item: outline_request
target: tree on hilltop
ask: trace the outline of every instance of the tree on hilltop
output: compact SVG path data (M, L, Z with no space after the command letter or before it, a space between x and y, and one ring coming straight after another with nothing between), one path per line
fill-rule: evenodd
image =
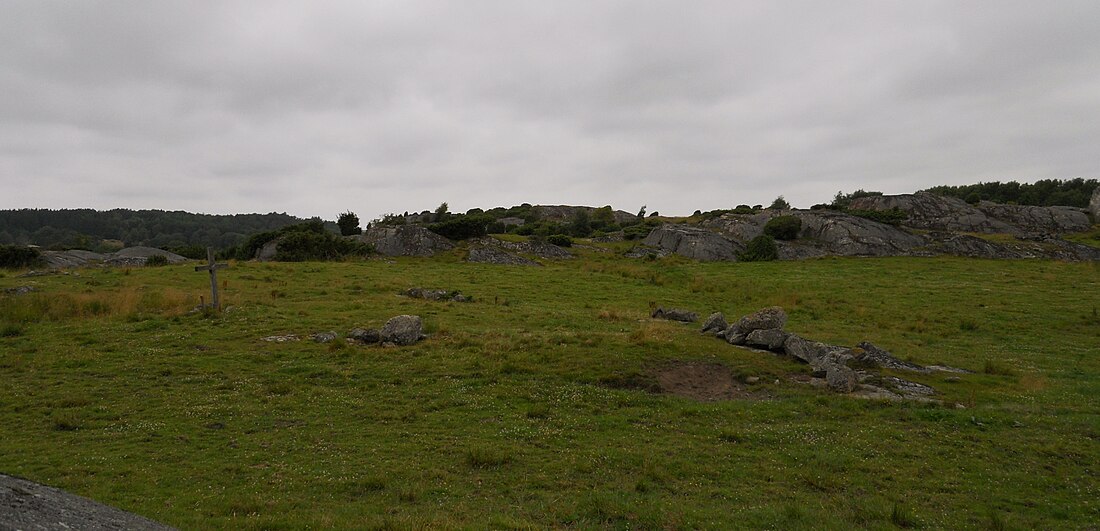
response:
M350 210L339 215L337 222L341 235L346 236L361 234L360 221L357 215L353 213Z

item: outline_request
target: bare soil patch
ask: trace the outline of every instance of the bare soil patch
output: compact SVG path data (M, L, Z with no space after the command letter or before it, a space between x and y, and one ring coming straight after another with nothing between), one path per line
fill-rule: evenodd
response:
M761 394L748 390L746 385L736 379L729 367L718 363L707 362L675 361L648 369L643 372L618 375L601 379L600 383L610 388L643 390L655 394L667 394L705 402L728 400L751 400L767 398Z

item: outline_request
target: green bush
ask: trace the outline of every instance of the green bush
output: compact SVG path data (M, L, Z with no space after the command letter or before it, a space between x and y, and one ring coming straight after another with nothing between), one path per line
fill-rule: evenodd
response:
M0 245L0 268L13 269L18 269L45 266L45 261L37 248L9 245Z
M794 216L784 215L786 216L778 216L771 219L767 222L763 230L765 234L779 240L793 240L797 238L801 228L801 220Z
M352 256L362 256L370 253L371 249L368 245L357 241L340 237L326 231L318 233L316 232L300 231L287 233L278 244L274 260L292 262L337 260Z
M631 240L643 239L648 236L653 229L654 228L650 225L642 223L629 226L623 229L624 239Z
M484 236L487 234L487 226L493 219L483 215L466 216L468 215L452 215L444 221L432 224L428 226L429 230L452 240L462 240Z
M554 234L546 237L546 242L560 247L571 247L573 242L571 238L567 235L561 234Z
M169 262L166 256L157 254L156 255L152 255L146 258L144 266L148 267L153 267L166 266Z
M847 210L848 214L860 217L881 223L893 225L899 225L908 219L908 215L904 212L897 208L886 210Z
M293 225L274 231L258 233L250 237L241 246L237 248L235 254L237 259L244 260L249 260L254 258L257 252L266 244L286 234L305 232L319 234L330 234L325 228L322 220L316 218L307 222Z
M764 234L753 239L748 244L745 252L740 255L740 260L749 262L756 261L772 261L778 259L778 249L774 240L771 236Z

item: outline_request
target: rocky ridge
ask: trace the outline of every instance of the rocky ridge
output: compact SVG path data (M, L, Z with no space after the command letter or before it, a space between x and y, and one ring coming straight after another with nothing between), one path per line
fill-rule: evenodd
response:
M801 226L796 240L776 242L779 258L788 260L827 256L930 256L943 254L980 258L1018 259L1023 258L1045 258L1076 261L1100 260L1100 249L1064 240L1060 235L1088 230L1092 225L1085 210L1068 207L1037 207L983 203L976 207L954 198L919 193L899 196L873 196L852 200L852 210L887 211L896 209L907 214L907 220L896 226L838 211L822 210L767 210L753 214L725 214L697 225L667 224L655 228L628 256L676 254L703 261L735 261L748 242L764 233L768 220L785 214L799 219Z
M870 369L886 369L925 374L938 370L953 372L967 372L962 370L948 367L926 367L896 358L888 352L868 342L861 342L854 348L828 344L804 338L783 329L788 319L781 307L769 307L746 315L728 325L723 314L715 312L705 320L701 333L722 339L732 345L756 348L792 358L810 366L812 370L809 383L858 397L895 400L930 401L935 393L934 389L926 385L875 372Z

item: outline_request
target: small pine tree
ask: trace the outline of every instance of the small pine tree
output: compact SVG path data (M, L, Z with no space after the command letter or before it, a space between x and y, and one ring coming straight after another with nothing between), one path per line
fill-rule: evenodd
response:
M785 199L782 195L779 195L768 208L774 210L788 210L792 207Z

